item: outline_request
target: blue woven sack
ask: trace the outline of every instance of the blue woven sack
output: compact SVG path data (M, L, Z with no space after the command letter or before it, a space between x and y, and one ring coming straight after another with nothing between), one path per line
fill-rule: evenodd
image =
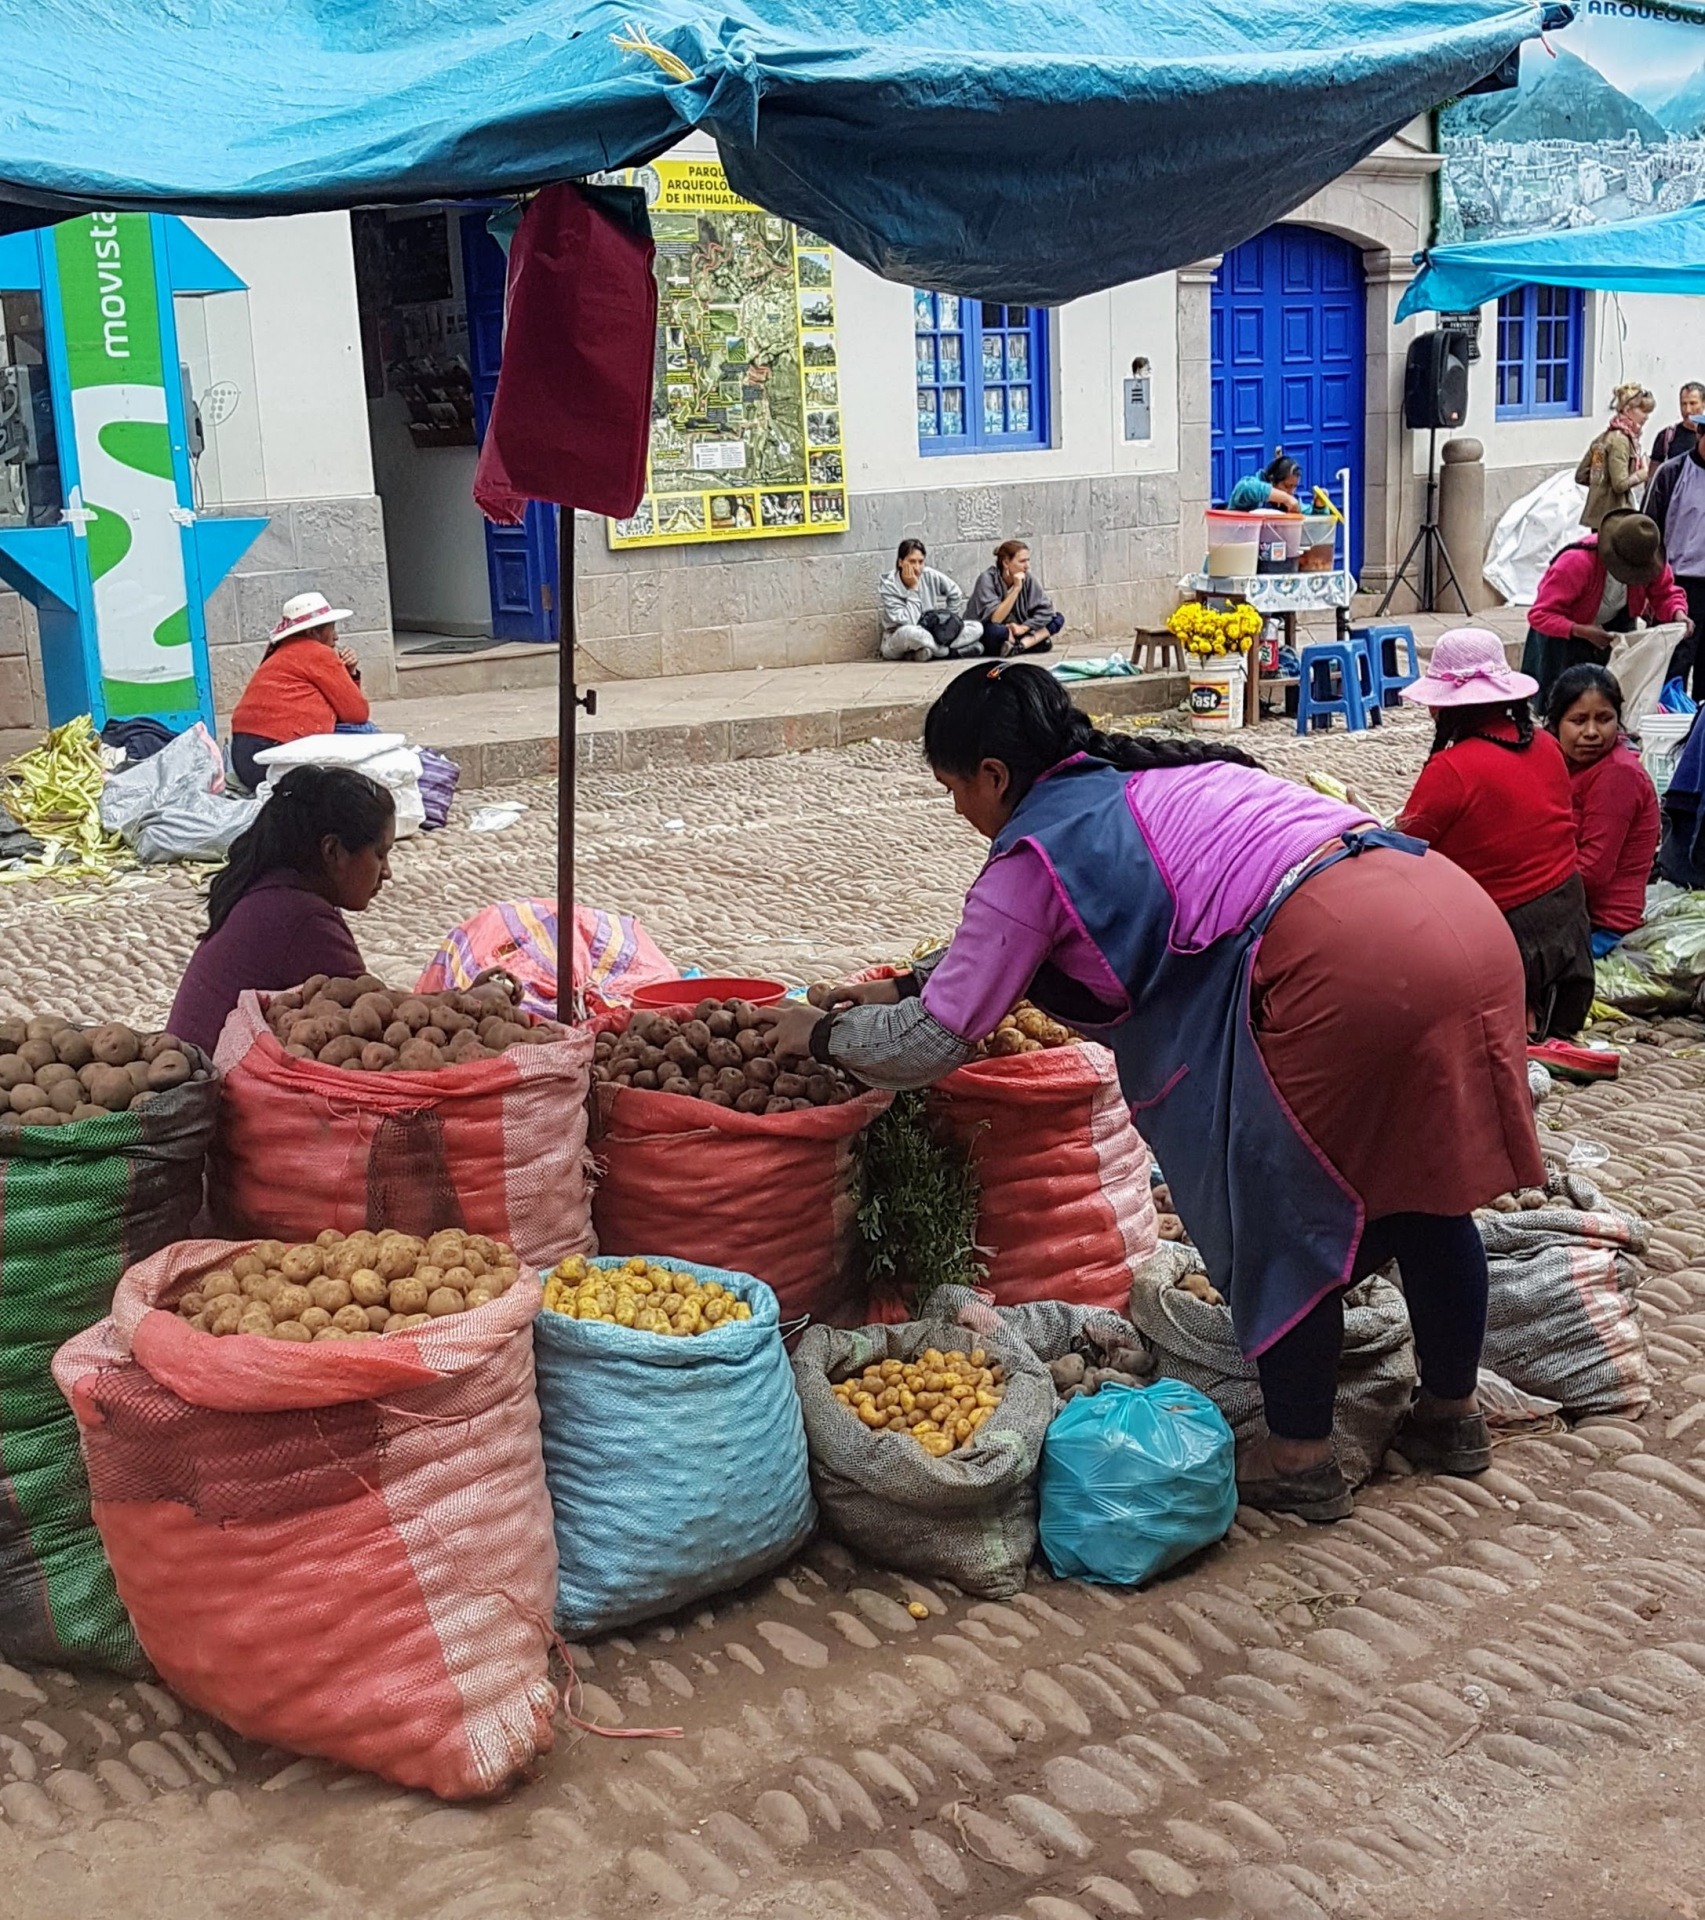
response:
M557 1622L570 1635L595 1634L663 1614L756 1577L781 1562L809 1536L815 1524L803 1423L772 1290L752 1277L652 1255L672 1270L719 1283L750 1306L752 1317L688 1337L659 1335L542 1310L535 1324L535 1355L545 1461L559 1560ZM616 1269L623 1261L599 1258L588 1265Z
M1039 1480L1041 1546L1056 1576L1135 1586L1226 1534L1237 1507L1233 1432L1213 1402L1195 1388L1168 1378L1139 1389L1110 1385L1069 1402L1051 1423L1043 1451Z

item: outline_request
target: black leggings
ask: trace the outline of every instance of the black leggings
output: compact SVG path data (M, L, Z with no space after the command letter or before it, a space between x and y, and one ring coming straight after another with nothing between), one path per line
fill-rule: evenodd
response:
M267 769L256 762L255 755L281 743L266 737L243 733L233 733L231 740L231 763L239 781L252 792L257 792L267 776Z
M1484 1247L1472 1217L1401 1213L1368 1221L1352 1273L1357 1281L1396 1259L1406 1297L1423 1388L1438 1399L1461 1400L1474 1394L1487 1314L1488 1272ZM1344 1328L1341 1291L1331 1292L1258 1358L1257 1364L1269 1432L1286 1440L1319 1440L1331 1435Z

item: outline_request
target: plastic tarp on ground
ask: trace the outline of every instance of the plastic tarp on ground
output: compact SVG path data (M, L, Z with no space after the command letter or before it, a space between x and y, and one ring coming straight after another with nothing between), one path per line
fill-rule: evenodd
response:
M1356 163L1413 117L1471 85L1567 9L1538 0L1319 0L1298 9L1179 0L1110 8L1083 0L714 0L348 0L198 0L187 6L138 6L135 0L0 0L9 99L24 104L0 130L0 222L107 207L243 216L510 191L645 162L700 127L715 137L733 190L818 232L889 279L1005 301L1047 304L1189 263L1258 232ZM633 50L635 28L663 52Z
M1559 285L1599 291L1692 294L1705 292L1705 198L1675 211L1620 222L1440 247L1417 256L1423 267L1403 296L1395 317L1398 322L1425 311L1459 312L1476 309L1527 284Z

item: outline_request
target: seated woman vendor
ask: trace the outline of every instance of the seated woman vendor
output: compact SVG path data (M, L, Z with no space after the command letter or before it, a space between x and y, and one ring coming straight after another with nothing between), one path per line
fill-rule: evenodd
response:
M1227 501L1227 511L1247 513L1269 508L1292 514L1304 511L1299 497L1302 481L1300 464L1279 450L1270 464L1258 475L1245 477L1236 483Z
M1622 731L1623 695L1617 679L1603 666L1582 663L1562 673L1551 690L1546 727L1557 739L1568 767L1576 832L1578 864L1586 896L1594 958L1604 955L1643 922L1645 897L1661 835L1661 812L1652 779Z
M352 979L366 971L343 914L365 910L389 877L388 858L394 836L394 803L387 789L356 770L305 766L286 772L250 827L232 843L226 864L211 882L207 927L184 974L168 1022L171 1031L211 1052L243 991L277 991L300 984L316 973Z
M1395 1257L1403 1273L1421 1385L1395 1444L1413 1464L1456 1473L1484 1472L1492 1456L1476 1396L1489 1276L1472 1210L1543 1173L1526 1074L1523 974L1515 943L1491 900L1451 862L1376 826L1365 813L1263 772L1230 743L1102 734L1043 668L1012 662L978 666L954 679L925 719L924 754L962 819L993 845L945 955L906 978L838 987L831 1012L793 1005L766 1012L778 1053L833 1062L878 1088L920 1088L959 1068L1021 996L1114 1050L1122 1092L1165 1172L1175 1202L1259 1374L1268 1432L1238 1459L1239 1499L1313 1520L1342 1518L1353 1504L1331 1440L1346 1287Z
M243 785L257 791L267 772L254 757L264 749L315 735L341 731L373 731L368 703L360 687L360 672L353 652L338 645L336 622L352 617L349 609L331 608L322 594L301 593L287 601L269 639L269 646L232 713L232 767Z
M1490 631L1465 627L1440 636L1426 675L1402 691L1403 700L1429 708L1436 724L1430 755L1397 822L1400 831L1421 838L1476 880L1503 913L1521 955L1525 975L1529 1028L1535 1042L1572 1038L1585 1022L1595 989L1586 896L1577 866L1576 834L1566 761L1554 737L1535 729L1528 701L1537 688L1533 678L1508 668L1502 641Z

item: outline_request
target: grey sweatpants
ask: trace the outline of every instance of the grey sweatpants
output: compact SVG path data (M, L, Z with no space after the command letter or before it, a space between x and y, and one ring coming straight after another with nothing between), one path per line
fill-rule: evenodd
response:
M881 657L888 660L899 660L909 658L929 659L935 657L935 643L926 629L919 625L906 624L891 630L882 636L879 649ZM983 627L979 621L965 620L960 637L952 644L951 653L956 657L968 657L981 651Z

